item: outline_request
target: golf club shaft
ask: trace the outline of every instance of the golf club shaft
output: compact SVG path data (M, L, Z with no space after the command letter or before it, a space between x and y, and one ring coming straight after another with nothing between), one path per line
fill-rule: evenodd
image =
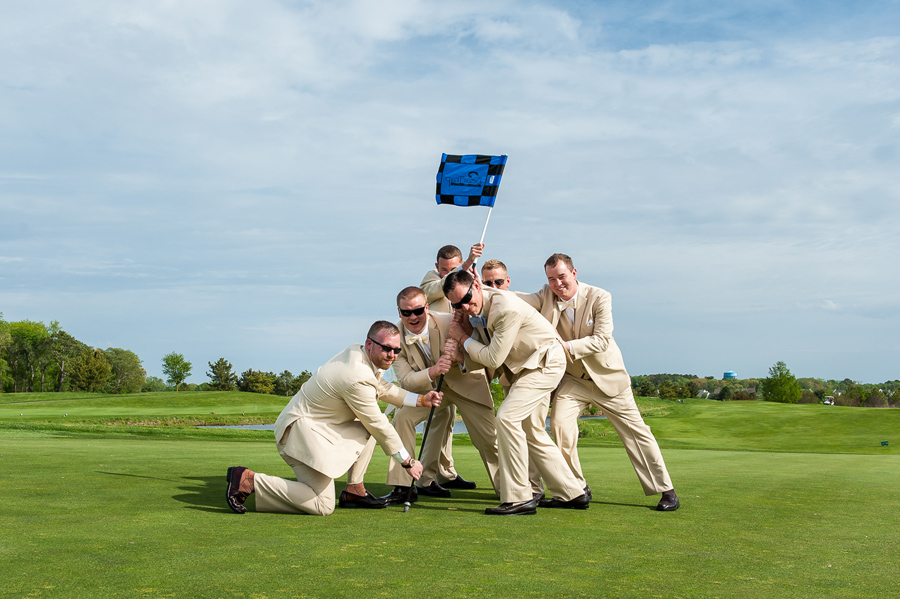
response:
M422 443L419 450L418 459L421 463L421 458L429 431L435 409L435 405L432 405L423 433ZM404 505L409 505L411 501L413 491L413 487L416 481L412 481L408 492L406 504ZM441 374L436 388L436 392L440 392L444 378L444 374Z

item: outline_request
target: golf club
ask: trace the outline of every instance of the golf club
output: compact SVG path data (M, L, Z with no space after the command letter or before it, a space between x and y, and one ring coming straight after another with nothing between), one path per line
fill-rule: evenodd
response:
M435 405L432 405L423 433L422 443L419 450L418 459L421 463L421 458L422 454L430 427L435 409ZM411 506L411 499L415 484L415 481L411 481L410 487L408 493L406 502L404 502L403 512L407 513ZM440 392L444 378L444 374L441 374L435 391Z

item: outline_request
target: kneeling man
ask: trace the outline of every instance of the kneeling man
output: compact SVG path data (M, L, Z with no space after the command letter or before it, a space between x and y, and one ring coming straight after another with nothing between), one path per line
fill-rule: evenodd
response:
M388 504L365 491L363 478L374 450L374 440L418 481L423 467L409 455L396 432L378 406L379 399L397 406L439 406L441 394L433 391L423 395L412 394L384 381L381 372L390 367L400 352L401 337L396 326L388 321L377 321L370 328L364 345L352 345L318 369L282 411L275 424L276 445L280 455L295 472L296 482L252 471L240 465L228 468L226 498L229 508L238 513L247 512L243 504L251 493L256 492L256 510L261 512L329 514L335 510L334 479L347 472L347 486L340 496L339 507L382 508Z

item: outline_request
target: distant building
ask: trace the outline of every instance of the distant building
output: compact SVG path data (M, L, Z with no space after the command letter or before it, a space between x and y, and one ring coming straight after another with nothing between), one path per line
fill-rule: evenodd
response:
M723 375L723 380L732 379L737 379L737 373L732 370L728 370L730 371L725 371Z

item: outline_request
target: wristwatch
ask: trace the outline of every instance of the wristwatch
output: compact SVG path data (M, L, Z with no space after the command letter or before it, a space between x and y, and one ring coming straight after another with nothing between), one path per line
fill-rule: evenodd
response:
M406 469L408 469L412 468L415 463L415 460L412 458L410 458L408 462L408 465L405 465L401 464L402 467Z

